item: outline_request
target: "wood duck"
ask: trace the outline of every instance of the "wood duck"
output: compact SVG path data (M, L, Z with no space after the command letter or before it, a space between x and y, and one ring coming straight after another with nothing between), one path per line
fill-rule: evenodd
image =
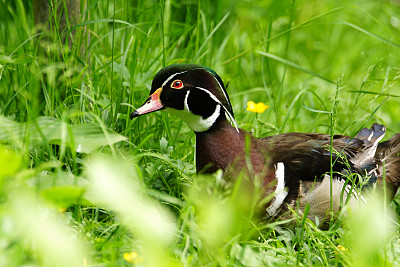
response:
M340 210L343 199L350 202L361 197L353 189L348 177L352 174L359 174L358 184L366 187L382 180L383 175L386 179L386 184L392 199L398 188L400 180L400 134L396 134L389 140L379 143L385 133L385 127L374 123L370 129L364 128L354 138L334 134L332 144L333 150L330 149L331 139L329 135L314 133L286 133L257 139L250 133L238 128L234 116L231 104L223 82L216 72L207 67L189 64L169 65L156 74L153 80L149 97L143 105L131 114L131 119L154 111L165 110L181 118L196 133L196 172L212 173L222 168L225 177L235 179L244 169L250 175L261 177L265 194L273 194L273 198L267 205L265 209L267 217L277 217L288 213L288 207L304 209L309 204L308 217L313 220L317 218L320 222L327 218L331 207L331 186L333 211ZM332 184L330 172L331 160L334 162Z

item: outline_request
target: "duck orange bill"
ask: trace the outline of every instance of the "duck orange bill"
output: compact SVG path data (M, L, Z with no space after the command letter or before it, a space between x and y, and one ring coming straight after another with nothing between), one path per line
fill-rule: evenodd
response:
M164 108L160 100L160 96L162 89L163 88L158 88L153 94L149 96L149 97L143 105L137 109L132 113L131 112L130 118L132 119L141 115L156 111Z

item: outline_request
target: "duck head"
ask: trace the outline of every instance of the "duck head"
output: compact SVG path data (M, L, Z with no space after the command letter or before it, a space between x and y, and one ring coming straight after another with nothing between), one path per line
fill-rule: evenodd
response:
M195 132L204 132L212 128L216 121L223 119L224 120L228 119L234 126L237 129L230 101L221 78L212 70L204 66L188 64L179 64L165 67L156 74L153 80L149 98L145 102L145 103L131 114L131 119L152 112L160 110L164 110L179 117L188 124L189 127Z

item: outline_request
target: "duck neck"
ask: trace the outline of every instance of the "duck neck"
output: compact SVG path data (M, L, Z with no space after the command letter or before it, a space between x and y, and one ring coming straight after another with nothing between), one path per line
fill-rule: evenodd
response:
M236 156L244 149L244 144L245 132L242 130L238 130L230 125L225 116L224 112L220 114L220 115L210 128L206 131L200 132L195 132L196 136L196 166L197 172L208 173L212 173L220 169L225 170L229 164L234 161Z

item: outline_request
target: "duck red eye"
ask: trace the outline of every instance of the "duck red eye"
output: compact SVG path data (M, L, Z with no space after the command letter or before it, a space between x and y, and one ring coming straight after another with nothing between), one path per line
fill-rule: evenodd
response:
M180 80L176 80L172 82L171 87L175 89L181 89L183 86L183 82Z

